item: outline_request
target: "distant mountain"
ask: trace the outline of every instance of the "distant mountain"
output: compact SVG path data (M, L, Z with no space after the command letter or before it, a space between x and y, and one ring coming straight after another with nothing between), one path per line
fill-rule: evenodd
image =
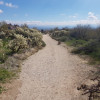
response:
M36 28L40 30L42 29L47 30L52 29L57 27L55 26L39 26L29 25L29 28Z
M40 30L42 29L47 30L53 29L57 27L60 29L66 27L71 28L75 26L39 26L29 25L29 28L36 28Z
M57 27L60 29L65 28L65 27L72 28L78 25L71 26L73 25L67 26L39 26L33 25L29 25L29 28L36 28L40 30L43 29L44 30L48 30L53 29ZM93 28L99 27L96 25L89 25Z

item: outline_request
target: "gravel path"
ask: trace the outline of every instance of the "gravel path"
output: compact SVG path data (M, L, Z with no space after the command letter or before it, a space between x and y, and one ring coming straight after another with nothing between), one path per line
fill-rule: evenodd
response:
M87 66L84 61L77 56L75 55L70 54L66 48L61 45L57 45L57 42L49 37L48 35L44 35L43 38L47 45L47 46L35 54L30 57L25 61L24 61L21 74L20 77L21 82L22 80L22 87L20 88L20 92L17 97L16 100L87 100L86 98L81 96L79 91L77 91L77 87L80 83L84 82L88 74L91 67L87 67Z

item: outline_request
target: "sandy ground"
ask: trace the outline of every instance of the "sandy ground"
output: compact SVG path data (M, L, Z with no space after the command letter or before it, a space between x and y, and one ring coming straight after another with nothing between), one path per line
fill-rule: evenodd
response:
M78 86L86 81L87 81L91 68L90 66L85 63L87 62L75 55L70 54L67 49L63 46L61 45L57 45L57 41L56 41L52 39L47 35L44 35L44 38L43 38L47 45L47 46L27 59L23 63L22 71L20 75L20 79L19 79L22 83L22 85L20 89L19 87L19 92L16 98L17 99L10 99L13 100L88 100L86 96L81 96L81 95L80 91L77 90L77 86ZM1 100L5 100L7 99L3 99Z
M6 84L3 84L3 85L6 90L1 94L0 95L0 100L16 100L17 96L19 93L19 88L21 88L22 84L22 83L19 79L15 79L10 82Z

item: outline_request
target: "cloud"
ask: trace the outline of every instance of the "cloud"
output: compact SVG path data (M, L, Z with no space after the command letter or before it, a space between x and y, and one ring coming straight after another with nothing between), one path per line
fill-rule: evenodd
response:
M40 21L14 21L6 20L7 23L18 24L19 25L23 24L32 25L41 25L43 23Z
M60 14L60 16L67 16L65 15L67 14L64 13Z
M3 10L0 9L0 14L3 13Z
M72 16L72 18L76 18L78 16Z
M69 16L69 18L76 18L78 16L75 15L73 16Z
M29 25L38 26L72 26L80 24L85 25L89 25L87 24L94 25L100 25L100 20L93 20L95 21L87 20L78 20L76 21L71 21L57 22L49 22L35 21L22 21L24 22L18 21L6 21L7 23L18 24L20 25L25 23L25 24Z
M95 13L89 12L88 15L88 19L79 20L71 21L55 22L49 22L35 21L22 21L24 22L20 21L7 21L7 23L18 24L20 25L26 23L27 25L40 26L74 26L79 24L86 25L100 25L100 20L93 14ZM92 18L92 22L91 20Z
M0 5L4 5L8 7L14 8L18 8L18 6L16 5L11 4L13 3L8 3L1 1L0 0Z
M88 19L93 20L98 20L98 18L93 14L95 13L89 12L88 15Z
M26 12L25 17L28 17L28 14Z
M72 15L68 16L64 13L60 14L60 16L62 16L72 18L77 18L77 15L73 15L72 17Z
M3 5L5 3L2 1L0 1L0 5Z
M8 7L14 8L18 8L18 6L16 5L11 4L13 3L6 3L4 4Z

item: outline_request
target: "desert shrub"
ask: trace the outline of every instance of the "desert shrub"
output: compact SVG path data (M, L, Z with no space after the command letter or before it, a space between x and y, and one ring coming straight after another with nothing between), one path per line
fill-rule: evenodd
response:
M42 43L42 45L40 46L45 47L46 45L46 44L43 40Z
M65 42L67 45L74 46L75 49L71 52L74 52L75 53L88 55L97 60L100 60L100 27L95 28L91 27L88 25L79 25L75 27L74 28L64 29L65 28L57 30L53 30L53 29L49 31L49 35L54 39L58 40L59 41Z
M40 32L41 31L39 31L36 29L29 29L27 25L22 25L21 27L17 25L14 25L8 24L4 22L0 23L0 63L6 62L5 61L8 57L10 55L14 55L12 54L17 53L21 52L19 53L26 51L26 49L32 48L36 46L39 47L45 46L45 44L42 40L42 36Z
M3 31L8 30L8 24L7 23L3 23L0 28L0 31Z
M0 64L5 62L6 58L7 60L7 55L3 53L0 53Z
M100 29L98 28L93 28L88 25L82 26L84 25L78 25L78 26L72 29L71 29L70 33L70 37L77 39L87 40L94 39L99 39L100 37Z
M28 37L29 36L29 32L28 32L23 29L24 28L18 27L15 29L15 33L18 34L25 36L23 37Z
M19 60L23 60L25 59L30 55L37 51L39 48L40 47L44 47L46 45L42 39L42 35L41 34L38 30L34 29L29 29L27 25L25 25L21 26L8 24L4 22L0 23L0 65L1 63L0 68L0 84L3 83L7 82L8 81L16 75L16 72L19 72L20 68L21 61ZM4 92L4 88L1 85L0 88L0 92L1 94L3 90ZM35 51L34 47L38 47ZM29 52L31 53L27 53L27 51ZM20 53L22 54L17 54Z
M11 55L11 49L8 48L4 46L0 48L0 63L4 63L5 61L8 57L8 55Z
M85 45L78 48L74 50L73 49L73 53L83 54L88 55L89 55L95 59L98 59L99 61L100 57L100 40L94 40L96 41L93 40L91 41L90 41L86 44Z
M33 48L35 46L41 47L39 46L42 46L42 35L38 32L39 33L35 33L31 34L32 44Z
M69 36L69 31L63 30L56 30L54 31L53 32L49 34L52 38L58 41L60 41L64 42L68 40L69 40L68 34Z
M11 50L7 48L8 43L5 41L1 39L0 40L0 63L6 62L4 61L6 60L8 56L6 55L9 55L11 51Z
M25 38L21 35L17 35L19 34L15 35L16 38L15 39L10 41L8 45L8 46L12 51L13 52L19 52L27 48L28 48L26 38Z
M15 76L15 73L11 71L6 70L8 69L0 68L0 84L2 82L3 83L7 81L7 80L12 78L12 76Z
M58 41L64 42L68 40L69 40L69 38L65 36L60 36L62 37L54 38Z
M6 33L2 31L0 33L0 38L3 39L6 35Z
M3 42L1 38L0 41L0 49L3 45Z
M57 30L59 31L55 31L49 35L54 38L54 37L58 37L67 36L68 35L68 31L64 30Z
M79 39L78 40L74 38L68 40L67 39L66 44L70 46L79 47L84 45L88 42L87 41Z
M89 35L90 35L89 31L91 30L90 26L86 26L78 25L78 26L74 28L70 31L70 35L72 38L81 39L87 39L87 32L88 34Z

